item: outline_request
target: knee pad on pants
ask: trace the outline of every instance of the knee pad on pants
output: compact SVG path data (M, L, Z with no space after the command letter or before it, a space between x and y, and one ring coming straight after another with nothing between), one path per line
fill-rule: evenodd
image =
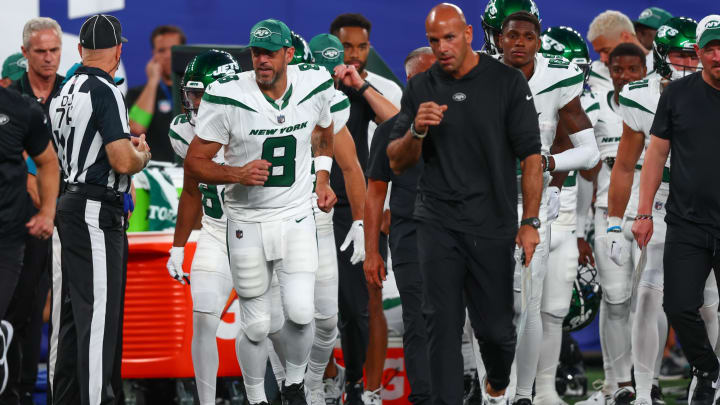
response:
M600 235L595 238L595 255L597 263L599 281L603 290L603 300L610 304L621 304L630 299L632 292L632 260L622 266L618 266L612 261L608 255L609 249L606 235ZM627 249L633 248L628 244Z
M664 268L663 264L664 244L664 237L661 243L651 241L646 248L646 264L641 276L639 284L645 287L661 291L663 291L664 285ZM635 255L639 260L641 253L641 251L634 242L633 247Z
M338 281L337 276L331 279L317 279L315 283L315 295L314 299L315 311L315 318L326 318L336 316L338 312Z
M248 339L254 343L259 343L265 340L269 334L270 326L270 319L257 319L243 326L243 332Z
M231 288L231 279L226 275L204 271L193 270L191 274L192 282L190 286L193 303L193 311L196 312L210 314L219 318L228 298Z
M304 325L308 324L313 320L315 312L314 297L314 288L315 282L314 273L295 273L291 274L279 274L278 277L282 291L283 307L285 311L285 318L299 325Z
M338 329L337 327L338 319L337 315L328 318L322 319L315 318L315 328L316 326L315 339L321 344L334 344L336 339L337 339Z

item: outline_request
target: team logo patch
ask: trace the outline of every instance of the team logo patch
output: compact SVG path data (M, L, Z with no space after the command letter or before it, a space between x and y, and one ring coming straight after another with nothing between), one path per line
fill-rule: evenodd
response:
M653 13L651 9L646 9L640 14L639 19L649 18L649 17L653 16Z
M324 58L329 59L333 59L337 58L339 54L339 50L333 47L331 47L324 49L321 54Z
M241 230L236 230L236 238L238 239L242 239L243 237L243 231Z
M253 31L253 36L259 39L261 39L269 37L272 33L269 29L264 27L259 27L254 33Z
M655 210L659 211L663 210L664 206L664 203L660 201L655 201L654 208Z
M8 123L10 119L9 118L8 116L4 114L0 114L0 125L4 125Z
M277 116L277 121L279 124L283 124L285 121L285 117L284 115L281 115Z
M461 92L459 92L454 94L453 93L452 99L457 102L461 102L465 100L467 98L465 94Z

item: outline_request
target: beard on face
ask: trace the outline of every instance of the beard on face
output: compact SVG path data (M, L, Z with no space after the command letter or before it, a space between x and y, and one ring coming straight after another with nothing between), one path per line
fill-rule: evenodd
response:
M280 75L285 72L285 68L282 67L276 71L273 68L273 75L268 79L262 79L258 73L258 69L255 69L256 75L256 81L259 87L263 89L268 89L272 87L277 81Z

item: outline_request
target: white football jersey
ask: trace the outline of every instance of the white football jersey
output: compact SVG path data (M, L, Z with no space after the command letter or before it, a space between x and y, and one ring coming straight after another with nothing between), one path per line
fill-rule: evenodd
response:
M538 113L541 141L541 150L543 154L549 154L551 146L555 138L558 121L558 111L564 107L572 100L582 94L584 75L577 65L562 58L547 58L541 55L535 55L535 69L528 83L533 95L534 103Z
M225 239L227 221L224 213L223 200L225 185L208 185L200 182L198 186L202 195L203 215L201 222L202 228L221 240ZM180 114L173 119L170 126L169 135L170 141L174 151L181 159L185 159L189 145L195 136L195 128L188 120L186 114ZM219 164L223 164L224 162L222 149L213 157L213 161Z
M588 84L593 92L599 93L607 91L613 90L613 86L608 66L600 60L596 60L591 63L590 69L591 69L588 81ZM654 75L654 63L653 52L647 53L645 62L648 76Z
M330 109L332 117L334 134L337 134L346 124L349 118L350 112L350 102L347 96L340 90L335 90ZM316 224L317 226L332 224L332 212L326 213L320 210L317 205L317 197L315 193L313 193L313 210L315 214ZM314 176L314 169L313 172L313 178Z
M614 100L615 90L603 91L599 96L600 104L598 122L595 128L595 134L601 161L603 162L600 170L598 174L597 185L596 206L601 207L608 207L608 196L611 172L612 168L605 162L612 162L616 156L622 133L623 127L620 112L620 106ZM634 181L633 188L638 186Z
M226 213L233 221L248 222L282 221L312 210L312 198L313 180L311 173L312 156L311 145L312 132L316 125L326 128L332 124L331 102L335 94L334 83L327 70L311 63L287 66L287 89L279 100L272 100L261 92L255 80L255 72L251 71L226 76L209 85L205 92L197 117L197 135L203 139L225 145L224 158L227 165L241 167L254 160L263 159L271 163L270 176L263 186L245 186L241 184L231 184L226 187L225 200Z
M625 85L619 95L620 113L625 124L633 130L645 134L645 144L635 170L635 179L639 184L639 175L644 159L644 154L650 142L650 132L661 93L663 88L660 80L657 76L648 78ZM637 206L639 199L639 186L633 188L626 215L633 218L637 213ZM662 181L658 190L657 198L664 202L669 191L669 185L668 181ZM663 174L665 180L669 177L670 157L668 156Z

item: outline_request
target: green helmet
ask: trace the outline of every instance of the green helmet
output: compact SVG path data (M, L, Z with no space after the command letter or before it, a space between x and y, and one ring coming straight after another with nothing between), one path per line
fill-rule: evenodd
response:
M495 42L497 36L501 31L504 20L513 13L520 11L526 11L532 14L540 20L539 11L533 0L489 0L482 17L482 24L485 35L485 43L482 49L490 54L497 54L502 52L496 47Z
M562 57L574 63L583 70L587 78L591 61L588 47L582 35L572 28L564 26L547 28L541 35L541 53L548 56L555 57Z
M303 37L296 33L291 30L291 36L293 47L295 48L295 52L292 61L289 63L292 65L304 63L315 63L315 61L309 46Z
M576 279L574 283L569 311L563 322L563 329L566 331L574 331L582 329L590 324L598 313L602 298L602 290L599 284L596 280L597 274L596 268L592 267L589 265L579 265Z
M694 53L694 48L697 23L695 20L685 17L674 17L665 22L665 24L659 27L656 34L653 45L654 69L658 74L667 79L674 80L680 79L686 75L695 71L696 67L676 65L671 64L669 60L669 53L672 51L684 51Z
M228 74L241 73L240 65L236 61L228 52L212 49L195 56L186 67L181 83L181 99L188 118L192 123L192 113L197 112L196 101L199 101L208 85L217 79Z

